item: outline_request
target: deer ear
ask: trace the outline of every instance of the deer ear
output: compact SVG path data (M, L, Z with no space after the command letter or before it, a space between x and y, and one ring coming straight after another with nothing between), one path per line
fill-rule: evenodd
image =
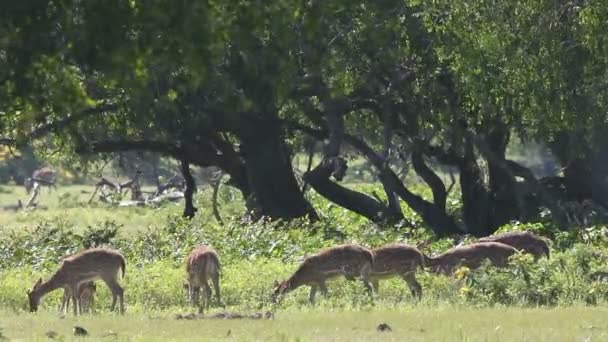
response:
M275 278L273 286L276 288L279 287L280 284Z
M34 288L35 288L39 287L42 283L42 278L39 278L37 282L34 284Z
M183 288L185 289L189 289L189 284L186 282L183 283Z

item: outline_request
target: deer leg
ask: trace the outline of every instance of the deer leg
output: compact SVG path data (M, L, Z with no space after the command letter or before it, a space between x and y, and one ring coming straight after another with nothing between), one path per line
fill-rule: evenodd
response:
M64 310L69 310L69 304L70 296L68 288L64 288L64 291L62 300L59 311L62 315L64 312Z
M373 286L373 290L377 295L379 292L379 279L377 278L375 278L371 280L372 288Z
M222 306L220 291L219 280L219 273L215 273L214 275L213 273L212 280L213 284L217 302L218 306Z
M372 296L373 294L373 287L370 281L371 265L370 263L366 263L362 268L360 272L360 276L363 283L367 291L368 295Z
M328 294L328 290L326 284L324 280L321 280L319 283L319 287L323 296L326 298L327 298Z
M95 296L93 296L95 295L91 296L89 303L89 309L88 311L93 314L94 312L93 313L93 308L95 300Z
M192 286L191 289L191 304L196 307L200 306L199 305L199 301L200 287L198 286Z
M76 285L71 285L70 288L70 293L73 305L73 310L74 316L77 316L78 314L79 305L78 294L78 286Z
M111 311L115 311L117 298L118 298L120 306L120 314L124 314L125 311L124 306L124 291L122 287L118 283L116 279L112 277L102 277L102 279L106 284L112 292L113 298L111 309Z
M410 272L410 273L403 274L402 277L404 280L408 285L411 291L412 296L418 300L420 300L422 296L422 289L420 285L417 281L414 273Z
M309 296L309 303L312 305L316 304L315 303L315 297L317 290L317 286L315 285L311 285L311 288Z
M207 279L204 283L204 290L205 298L204 296L205 302L205 308L208 312L209 311L211 298L211 288L208 283L208 281Z

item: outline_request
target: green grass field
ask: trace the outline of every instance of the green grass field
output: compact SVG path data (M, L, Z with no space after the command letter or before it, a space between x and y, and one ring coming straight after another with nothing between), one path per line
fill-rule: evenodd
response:
M193 221L179 220L183 203L172 203L160 208L113 208L101 203L86 204L94 188L90 186L66 186L50 193L45 189L38 202L48 209L28 212L0 211L0 340L47 340L46 332L57 332L56 340L74 340L73 327L79 325L90 331L87 340L165 341L172 340L352 341L357 340L409 341L608 341L608 281L591 278L594 271L604 271L608 255L602 226L587 231L597 237L582 244L576 234L553 246L552 257L537 262L525 257L514 258L509 269L499 270L488 267L457 277L442 277L423 272L417 276L425 292L421 302L414 304L403 281L393 278L382 283L379 297L374 306L362 298L363 289L360 283L341 280L330 283L330 296L313 308L306 304L308 289L302 288L290 293L278 308L269 302L274 280L284 279L296 269L302 257L328 245L352 241L374 246L403 239L408 233L411 244L427 239L418 230L377 228L353 214L310 196L324 218L314 225L299 221L287 226L241 221L242 199L226 186L219 197L226 226L219 225L211 214L210 189L203 189L195 198L200 210ZM105 221L112 221L111 227L119 227L117 236L103 242L121 251L127 258L127 275L121 282L125 289L127 315L119 316L109 313L110 293L100 281L94 315L60 317L57 311L61 291L56 291L44 299L41 312L28 314L26 292L39 277L47 279L57 268L62 255L81 249L85 240L103 237ZM221 319L176 320L175 315L194 311L186 301L182 286L185 277L184 260L194 244L209 243L216 247L222 258L221 296L228 312L253 312L275 310L275 320ZM3 185L0 189L0 207L28 197L22 188ZM432 247L443 250L453 245L454 240L444 239L435 242ZM389 324L393 332L377 332L376 327L382 323ZM417 219L407 210L410 220Z
M573 307L549 309L525 309L505 308L483 309L455 308L415 308L390 310L373 309L366 311L336 311L330 312L314 310L276 312L274 320L235 320L213 319L176 320L172 314L162 313L116 315L106 314L75 318L71 316L64 317L48 312L36 314L22 313L0 313L0 325L3 335L12 340L47 340L45 334L52 330L67 340L75 339L72 331L74 326L81 326L91 334L87 340L166 341L206 340L263 341L365 341L374 340L385 341L608 341L608 308ZM378 332L376 328L380 323L386 323L392 328L392 332Z
M50 191L46 188L42 189L37 202L43 209L16 212L9 210L0 210L0 230L5 230L29 228L41 222L60 219L68 225L73 227L78 231L103 221L112 220L125 228L119 233L126 234L142 230L148 227L161 225L165 222L168 215L179 214L183 211L183 202L172 203L156 209L133 207L111 207L104 203L99 202L97 198L89 204L89 200L93 194L94 186L86 185L72 185L68 186L60 186L55 190ZM0 207L16 204L19 199L25 204L29 197L24 188L19 186L0 186ZM144 191L152 191L152 188L148 187Z

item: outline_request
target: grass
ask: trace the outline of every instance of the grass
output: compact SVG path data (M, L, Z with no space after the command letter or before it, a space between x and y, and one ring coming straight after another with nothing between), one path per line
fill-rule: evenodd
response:
M143 230L148 227L162 225L169 215L179 215L183 210L183 202L170 203L156 209L136 207L113 207L95 200L89 204L88 202L94 190L94 186L86 185L71 185L67 186L58 186L57 190L53 190L49 192L47 188L43 188L36 203L46 208L30 211L23 211L15 212L11 210L0 210L0 231L19 230L26 228L31 228L41 222L61 220L69 226L73 226L75 232L79 233L85 228L111 219L124 228L119 233L128 235ZM2 185L0 189L0 208L9 205L15 205L19 199L25 204L29 198L23 187ZM197 196L199 206L210 206L211 195L209 189L203 189L202 195ZM150 187L142 189L146 191L153 191ZM233 196L229 192L226 196Z
M194 244L203 242L214 245L222 257L222 298L229 312L265 311L274 308L269 300L273 281L283 279L295 270L302 257L325 246L346 241L360 241L372 246L405 238L414 244L426 239L419 231L396 227L385 229L372 226L359 217L321 201L317 195L309 194L325 219L313 225L296 221L293 227L261 222L245 222L239 219L244 204L235 190L223 186L220 196L221 211L227 224L223 226L217 224L212 215L209 189L203 189L196 197L196 205L201 209L193 221L178 220L183 203L170 204L158 209L142 208L111 208L99 203L86 204L94 189L89 186L65 186L50 194L45 189L39 202L49 209L24 212L0 211L0 260L0 340L47 340L45 333L52 330L59 334L58 340L74 340L72 329L76 325L86 328L92 334L88 340L304 340L350 341L355 340L474 341L595 341L608 340L608 282L594 280L588 275L604 268L604 245L577 245L553 252L551 259L533 262L532 258L516 257L508 270L485 268L456 279L436 276L423 272L418 277L424 289L423 301L413 302L403 281L394 279L382 282L380 297L373 306L361 300L363 289L360 283L341 280L329 284L330 296L313 308L307 305L308 288L298 289L287 296L271 321L247 320L175 320L175 314L190 312L182 286L185 276L183 260ZM26 291L38 277L48 278L57 268L57 260L66 253L81 248L85 237L90 241L102 235L105 220L111 220L122 226L117 237L106 241L128 258L126 278L121 281L125 289L128 314L122 318L105 311L110 302L110 293L103 284L98 283L97 314L75 318L70 315L60 318L56 310L62 291L56 291L43 300L42 309L38 314L27 313ZM27 198L22 188L0 185L0 207ZM379 323L387 323L394 330L389 333L376 332ZM454 241L439 240L440 250L450 247ZM369 191L374 190L371 185L359 184L359 188ZM86 229L89 225L100 229L97 235ZM405 212L410 220L415 219L410 210ZM551 308L531 308L539 303ZM8 231L26 229L18 235ZM72 231L82 234L81 239L73 236ZM583 303L600 303L587 306Z
M433 308L414 308L392 310L376 309L365 311L343 311L325 312L317 309L277 312L274 320L176 320L171 313L129 314L123 317L110 314L77 317L68 316L64 318L55 313L45 312L36 314L0 312L0 326L5 337L16 340L46 340L45 333L51 330L68 339L74 339L72 328L77 325L84 327L91 334L87 340L112 340L107 337L113 332L118 340L138 341L225 340L251 341L255 340L292 341L353 341L357 340L410 341L605 341L608 337L608 308L575 307L548 309L495 308L489 309L455 308L451 307ZM392 328L392 332L377 332L376 327L381 323L386 323Z

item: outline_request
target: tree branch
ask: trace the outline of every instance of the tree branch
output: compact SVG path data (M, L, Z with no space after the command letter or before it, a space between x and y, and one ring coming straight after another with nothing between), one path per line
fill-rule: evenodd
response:
M92 115L115 110L119 108L119 106L115 104L103 104L92 108L88 108L65 118L49 123L43 125L35 129L26 136L27 140L30 141L41 137L53 132L57 132L67 127L73 123L86 118ZM0 145L21 146L23 143L13 138L0 138Z

